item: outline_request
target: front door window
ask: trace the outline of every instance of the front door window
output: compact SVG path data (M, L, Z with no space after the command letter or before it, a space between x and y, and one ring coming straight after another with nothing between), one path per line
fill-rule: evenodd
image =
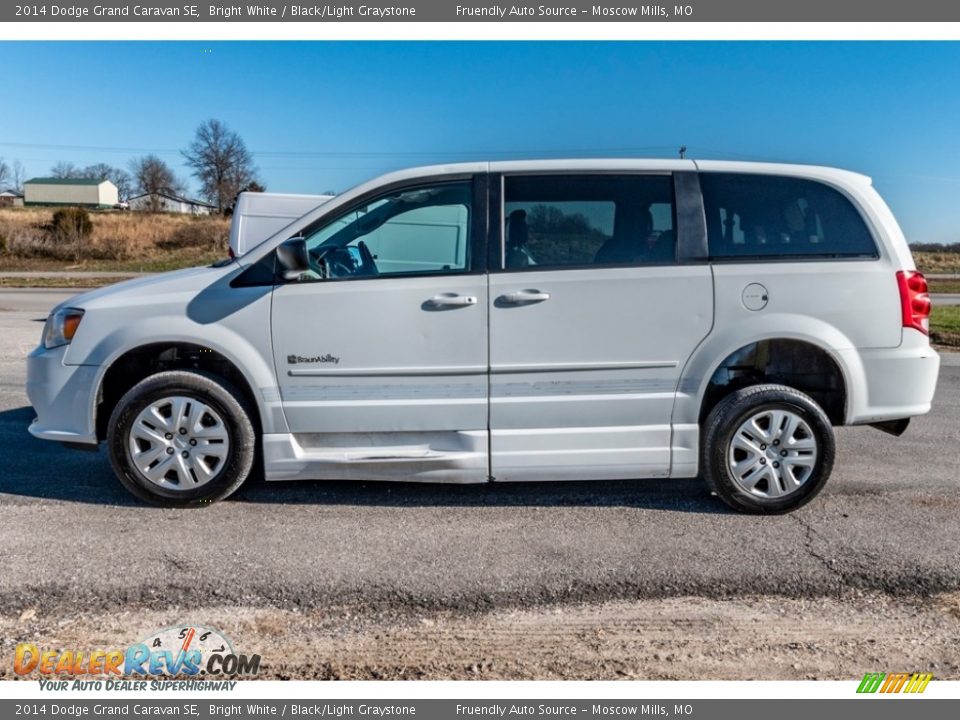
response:
M301 281L379 276L451 274L467 272L469 263L469 241L471 186L469 182L454 182L399 191L386 195L354 208L331 222L326 220L320 228L308 229L305 234L311 271L301 277Z

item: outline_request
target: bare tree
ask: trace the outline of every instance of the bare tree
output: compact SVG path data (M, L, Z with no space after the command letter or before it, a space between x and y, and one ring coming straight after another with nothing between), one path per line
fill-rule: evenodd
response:
M97 163L86 167L81 170L80 173L82 177L101 181L109 179L109 177L113 168L109 165L105 163Z
M133 187L133 180L129 173L122 169L114 167L104 163L98 163L85 167L82 171L83 177L102 181L107 179L114 184L118 190L118 194L121 199L126 199L130 194Z
M55 178L66 179L78 178L82 176L82 172L81 169L71 162L65 161L60 161L51 168L51 176Z
M15 193L22 194L24 182L26 181L26 170L22 163L18 160L15 160L13 164L11 184L12 188Z
M131 161L130 168L137 191L150 196L149 207L150 212L158 212L160 208L159 193L181 194L184 190L183 182L177 178L171 168L163 161L155 155L148 155Z
M6 190L11 180L11 171L9 166L3 157L0 157L0 191Z
M251 155L241 137L219 120L211 119L198 126L194 140L182 154L201 185L201 193L205 199L217 206L219 212L223 212L242 189L257 181L257 171Z
M132 195L135 185L133 177L126 171L120 168L112 168L109 178L118 189L118 195L120 199L125 200Z

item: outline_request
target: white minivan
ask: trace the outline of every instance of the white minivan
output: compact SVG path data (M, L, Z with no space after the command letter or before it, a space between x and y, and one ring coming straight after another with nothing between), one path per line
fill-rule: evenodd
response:
M865 176L823 167L681 160L551 160L459 164L396 172L337 196L242 253L218 264L134 280L76 296L51 312L40 346L29 356L27 392L37 415L29 429L36 437L92 447L105 440L116 476L137 498L163 505L194 505L226 498L259 467L267 480L348 479L468 483L701 476L719 497L738 511L773 513L797 508L816 496L832 471L835 426L869 424L899 436L911 418L930 411L940 361L928 342L929 295L895 219Z

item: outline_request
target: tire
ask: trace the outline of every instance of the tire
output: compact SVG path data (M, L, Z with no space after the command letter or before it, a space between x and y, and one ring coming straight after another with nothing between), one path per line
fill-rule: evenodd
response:
M727 505L740 512L759 514L776 514L792 511L811 501L825 485L832 471L835 454L835 438L830 421L820 406L804 393L783 385L765 384L740 389L727 396L710 412L702 429L701 468L708 487Z
M112 468L122 485L140 500L163 507L181 507L202 505L226 498L238 489L250 475L256 455L256 433L251 420L252 413L243 395L223 378L199 371L174 370L155 374L138 383L123 396L113 411L108 423L107 444Z

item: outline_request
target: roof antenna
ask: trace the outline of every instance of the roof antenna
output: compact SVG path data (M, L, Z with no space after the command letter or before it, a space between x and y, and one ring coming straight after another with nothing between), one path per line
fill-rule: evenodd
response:
M679 147L679 155L680 159L684 159L687 151L687 146L683 145Z

